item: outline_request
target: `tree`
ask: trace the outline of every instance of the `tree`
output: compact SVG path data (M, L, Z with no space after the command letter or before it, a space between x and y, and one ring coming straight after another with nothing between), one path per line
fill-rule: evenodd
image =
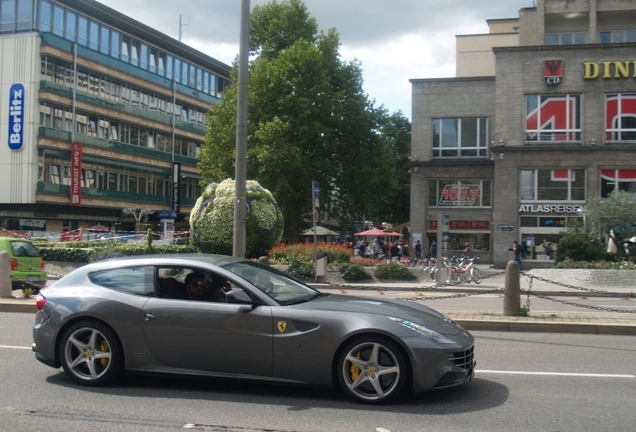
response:
M572 222L566 229L563 236L559 239L555 260L555 265L567 259L577 261L586 261L591 262L603 260L607 257L602 244L598 237L594 235L576 222Z
M614 191L605 198L594 197L589 200L586 211L586 224L595 232L600 232L607 236L617 247L617 260L621 261L623 257L623 251L622 244L630 238L636 235L636 196L624 191Z
M370 211L387 184L393 184L393 166L387 171L386 161L391 159L390 147L379 133L381 119L362 89L362 72L358 62L343 62L339 56L339 36L334 29L318 33L316 21L310 17L303 2L299 0L290 0L279 3L275 1L263 6L255 6L251 16L250 50L254 57L250 64L248 103L248 132L247 177L254 179L272 192L285 218L285 239L295 240L308 221L311 208L311 182L315 180L321 184L321 206L325 208L331 197L336 197L335 215L343 223L352 210L364 214ZM212 107L208 115L209 131L201 151L199 166L206 184L234 175L237 91L235 83L224 91L220 105ZM236 84L236 61L232 73Z

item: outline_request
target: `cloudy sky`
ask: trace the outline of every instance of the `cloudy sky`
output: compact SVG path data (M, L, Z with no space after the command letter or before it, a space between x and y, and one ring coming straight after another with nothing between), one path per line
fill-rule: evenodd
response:
M455 35L488 33L486 19L517 18L519 9L534 6L534 0L492 0L486 1L464 0L304 0L311 16L315 18L321 30L335 28L340 35L342 59L346 61L357 59L361 62L365 90L378 106L383 105L391 112L401 111L409 120L411 116L411 78L432 78L451 77L455 75ZM229 65L238 54L239 28L241 0L97 0L176 39L179 37L179 15L182 21L181 41ZM269 0L251 0L251 7L265 4Z

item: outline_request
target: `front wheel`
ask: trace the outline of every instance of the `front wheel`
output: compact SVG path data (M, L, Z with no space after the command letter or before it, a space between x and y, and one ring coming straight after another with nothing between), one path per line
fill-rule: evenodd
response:
M347 395L359 402L371 404L387 403L400 395L405 389L410 378L407 362L403 354L396 344L386 339L375 336L367 336L352 341L343 350L338 360L337 373L340 385Z
M111 382L122 372L123 356L116 337L109 328L99 323L90 321L76 323L66 330L62 338L59 349L59 356L62 366L69 377L79 384L90 386L100 386Z
M470 274L473 280L476 284L480 284L482 281L483 280L482 275L479 269L475 268L472 268L470 272Z

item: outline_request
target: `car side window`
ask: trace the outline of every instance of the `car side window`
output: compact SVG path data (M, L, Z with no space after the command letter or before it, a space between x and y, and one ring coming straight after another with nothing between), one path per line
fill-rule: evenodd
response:
M226 279L210 271L197 268L183 267L159 267L157 270L157 288L158 296L162 298L186 300L195 300L214 302L225 302L225 292L232 288L231 283Z
M33 244L29 242L23 241L11 241L11 247L13 256L18 257L39 257L39 253Z
M137 267L129 267L106 270L91 273L88 275L89 279L93 284L118 291L136 295L147 296L154 296L154 268L151 266L139 266Z

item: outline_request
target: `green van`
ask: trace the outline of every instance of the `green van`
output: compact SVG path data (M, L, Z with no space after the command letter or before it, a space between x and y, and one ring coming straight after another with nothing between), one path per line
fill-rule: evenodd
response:
M46 265L33 243L28 240L18 238L0 237L0 251L4 250L8 252L10 260L10 276L13 290L25 288L31 288L37 291L46 285L47 279L47 274L44 270Z

